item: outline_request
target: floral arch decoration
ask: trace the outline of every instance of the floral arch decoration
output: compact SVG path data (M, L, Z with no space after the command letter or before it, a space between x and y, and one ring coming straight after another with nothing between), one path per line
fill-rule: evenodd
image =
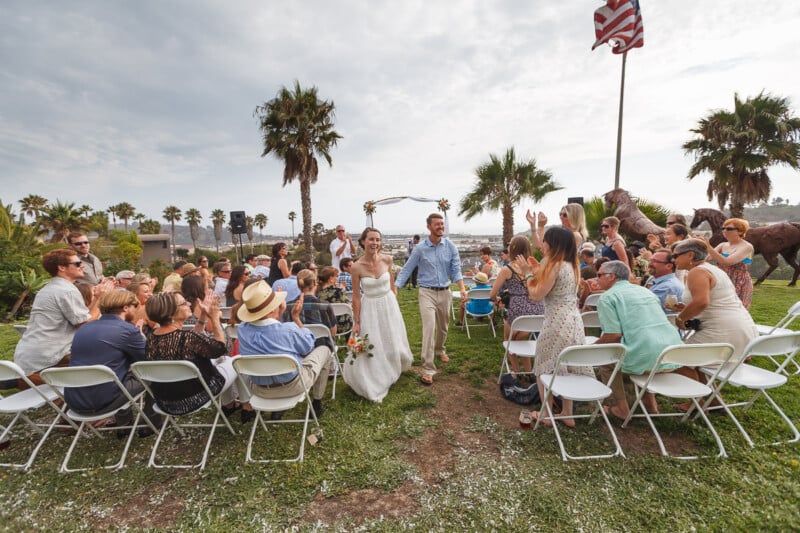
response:
M363 208L366 215L366 227L374 227L373 215L378 205L389 205L398 203L404 200L410 200L418 202L433 203L437 203L437 210L443 213L445 225L445 236L449 235L449 224L447 212L451 207L450 202L445 198L436 199L420 197L406 196L399 196L386 198L379 200L371 200L364 203Z

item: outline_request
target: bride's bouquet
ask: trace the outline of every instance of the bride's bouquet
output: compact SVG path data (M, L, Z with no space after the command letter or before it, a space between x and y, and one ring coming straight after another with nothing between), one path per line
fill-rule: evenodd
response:
M352 357L350 360L351 365L357 356L364 355L368 357L374 357L370 350L375 346L369 343L368 334L366 334L362 337L352 336L347 340L347 347L348 351Z

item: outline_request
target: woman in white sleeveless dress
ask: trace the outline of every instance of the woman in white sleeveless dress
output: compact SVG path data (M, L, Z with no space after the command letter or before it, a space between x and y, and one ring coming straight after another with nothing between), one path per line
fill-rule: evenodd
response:
M362 354L355 357L351 354L347 356L342 371L344 380L358 395L375 402L381 402L402 372L410 368L413 358L408 342L404 321L396 297L397 288L394 284L391 256L381 253L381 233L373 228L366 228L358 241L366 254L353 264L351 272L353 283L353 304L354 318L353 333L361 337L368 335L372 357Z

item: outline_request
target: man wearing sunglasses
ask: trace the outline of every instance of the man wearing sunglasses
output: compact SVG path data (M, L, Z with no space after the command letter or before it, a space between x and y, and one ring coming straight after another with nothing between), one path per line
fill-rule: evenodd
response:
M684 285L675 275L675 266L672 260L672 256L670 251L666 249L661 249L654 252L648 263L649 270L652 276L651 281L648 282L648 287L661 301L662 308L665 307L667 296L674 295L678 302L682 300Z
M215 281L214 286L213 295L218 296L222 299L224 299L225 291L229 282L232 270L232 266L230 262L220 261L214 264L213 269L215 277L214 280Z
M331 264L340 271L340 261L345 258L351 258L356 253L356 249L351 237L342 225L337 225L335 232L336 236L332 241L329 248L331 255Z
M103 269L102 264L96 256L90 253L90 244L86 235L78 232L71 232L67 237L67 241L72 249L84 264L84 273L83 282L93 285L99 284L103 279Z
M74 281L84 279L84 264L72 249L56 249L45 254L42 260L43 267L53 277L35 296L31 310L28 327L15 348L14 360L35 384L43 383L38 373L45 368L68 365L71 345L75 332L81 325L98 316L97 302L101 295L114 289L113 281L105 280L94 288L94 298L88 309Z

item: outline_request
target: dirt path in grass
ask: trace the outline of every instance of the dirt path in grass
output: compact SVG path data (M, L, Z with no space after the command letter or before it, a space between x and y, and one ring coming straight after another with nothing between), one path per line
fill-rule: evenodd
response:
M521 407L502 398L494 380L487 380L482 389L476 389L463 378L450 375L437 380L430 389L436 398L436 405L429 414L438 422L438 426L427 430L421 437L407 440L408 448L402 459L416 466L421 481L407 481L389 494L373 488L350 492L342 497L330 498L318 496L311 502L304 517L304 521L330 523L347 518L357 523L381 517L396 518L415 514L418 508L419 494L426 487L446 479L453 470L458 456L466 453L473 455L499 456L496 444L484 433L466 429L478 418L487 418L504 429L519 429L518 417ZM645 423L634 427L615 431L627 455L659 453L654 437ZM692 448L692 444L682 437L664 437L667 449Z

